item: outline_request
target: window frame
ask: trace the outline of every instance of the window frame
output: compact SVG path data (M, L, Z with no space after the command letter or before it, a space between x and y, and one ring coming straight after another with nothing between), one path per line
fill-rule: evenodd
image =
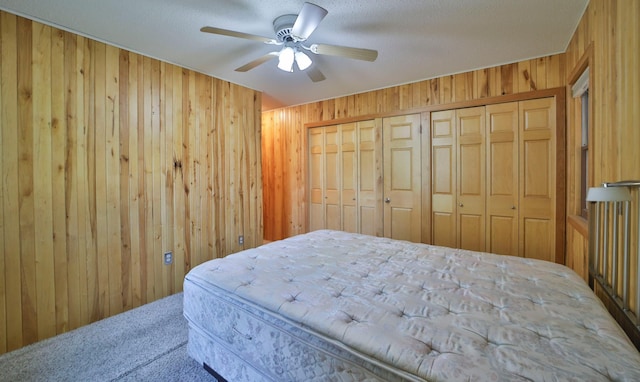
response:
M590 105L589 88L580 96L581 110L581 133L580 162L580 215L587 220L588 216L588 204L586 200L587 194L589 187L589 136L590 125L589 121L590 115Z
M568 120L569 144L568 148L573 154L568 165L568 172L571 176L567 180L567 187L573 191L568 194L567 206L569 216L575 216L586 223L588 216L588 205L586 201L586 194L589 188L593 186L593 150L588 150L593 147L593 123L594 117L593 110L594 61L592 44L590 44L576 64L568 77L567 88L567 107L575 111L573 120ZM574 91L579 86L583 87L578 97L574 97ZM586 81L587 86L583 83L578 84L578 81ZM588 92L586 97L582 98L584 91ZM586 124L583 126L583 119ZM586 132L582 133L585 127ZM582 75L586 73L586 78Z

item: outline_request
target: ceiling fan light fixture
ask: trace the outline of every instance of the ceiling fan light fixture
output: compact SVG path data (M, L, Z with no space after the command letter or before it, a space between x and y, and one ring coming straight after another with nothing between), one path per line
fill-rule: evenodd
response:
M327 14L327 10L317 5L305 1L299 14L287 14L276 17L273 22L273 27L275 34L275 39L252 34L208 26L202 27L200 31L219 35L233 37L262 42L266 44L280 46L281 51L272 51L234 70L238 72L246 72L273 59L277 56L279 60L277 67L286 72L293 72L295 63L300 71L304 71L313 82L318 82L326 79L318 67L319 62L313 62L310 54L303 51L308 51L317 55L326 55L350 58L372 62L376 60L378 54L376 50L324 44L313 44L308 47L305 43Z
M295 60L298 66L299 70L303 71L309 67L312 63L312 61L310 57L306 54L305 53L300 51L296 51L295 54Z
M293 65L295 58L295 52L293 48L289 47L285 47L280 51L279 55L279 59L278 68L284 71L289 72L293 72Z

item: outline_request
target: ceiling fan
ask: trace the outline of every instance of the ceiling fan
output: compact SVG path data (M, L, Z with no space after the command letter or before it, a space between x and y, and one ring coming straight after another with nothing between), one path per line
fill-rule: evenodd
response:
M281 50L268 53L234 70L240 72L245 72L273 59L278 57L278 68L284 71L293 72L295 62L299 70L306 72L310 79L314 82L322 81L326 78L316 66L311 66L313 62L306 52L321 55L331 55L374 62L379 52L375 50L324 44L306 44L307 40L327 14L327 10L314 4L306 2L298 15L290 14L279 16L272 22L276 39L208 26L201 28L202 32L241 38L262 42L271 45L281 46Z

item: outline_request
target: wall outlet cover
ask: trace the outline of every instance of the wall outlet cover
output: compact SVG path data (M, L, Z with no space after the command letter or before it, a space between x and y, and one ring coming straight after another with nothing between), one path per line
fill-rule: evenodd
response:
M164 253L164 263L165 265L169 265L173 263L173 256L171 251Z

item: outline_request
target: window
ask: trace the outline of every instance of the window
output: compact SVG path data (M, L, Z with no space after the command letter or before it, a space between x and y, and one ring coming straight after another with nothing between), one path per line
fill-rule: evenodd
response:
M581 215L586 218L587 218L588 205L586 199L588 188L588 144L589 118L588 104L589 106L589 94L588 90L581 96L581 103L582 119L581 117L582 133L581 158L580 176L581 190L580 196L581 198Z
M580 215L587 219L588 205L585 198L589 187L588 182L588 171L589 165L588 161L589 133L589 68L587 67L572 87L572 97L580 99L580 107L581 111L580 118L581 131L580 166L579 170L580 176Z

